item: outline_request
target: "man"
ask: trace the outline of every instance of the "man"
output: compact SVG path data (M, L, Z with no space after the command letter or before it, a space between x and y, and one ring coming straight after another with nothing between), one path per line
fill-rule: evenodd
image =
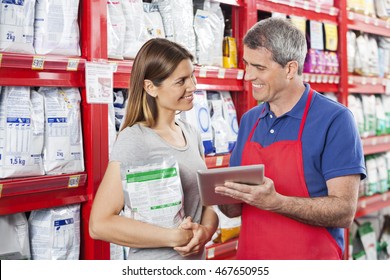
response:
M249 30L244 38L244 53L243 58L246 70L245 80L252 84L254 99L265 102L243 114L236 146L231 156L230 166L259 164L265 164L265 175L264 184L255 186L228 182L223 186L216 188L216 192L242 200L244 204L237 204L220 206L221 210L230 217L242 215L242 223L237 254L237 259L342 259L344 244L344 228L349 227L353 221L357 203L360 180L366 176L363 152L360 139L352 113L344 106L327 98L311 89L309 85L303 83L302 74L307 48L304 34L287 20L278 18L268 18L257 23Z

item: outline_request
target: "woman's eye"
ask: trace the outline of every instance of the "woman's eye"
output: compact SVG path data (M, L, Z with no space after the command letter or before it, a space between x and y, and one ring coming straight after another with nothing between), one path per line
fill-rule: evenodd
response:
M184 80L180 80L176 83L180 85L184 84Z

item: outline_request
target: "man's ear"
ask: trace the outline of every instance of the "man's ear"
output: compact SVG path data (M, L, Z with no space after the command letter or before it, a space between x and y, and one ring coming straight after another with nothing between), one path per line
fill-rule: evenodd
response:
M290 80L294 78L298 72L298 62L296 61L289 61L286 66L286 70L287 78L288 79Z
M148 94L153 97L157 97L157 92L156 87L151 80L147 79L145 79L144 82L144 89L147 93Z

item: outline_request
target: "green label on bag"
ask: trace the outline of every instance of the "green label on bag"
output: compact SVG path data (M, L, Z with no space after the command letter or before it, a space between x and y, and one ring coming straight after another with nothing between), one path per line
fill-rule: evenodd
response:
M177 172L176 168L172 167L173 168L169 168L158 170L148 171L144 172L129 174L126 175L127 184L128 183L142 182L169 178L177 176Z
M175 202L167 204L153 206L149 209L154 210L161 209L170 207L180 205L181 203L181 201L177 201L179 202Z

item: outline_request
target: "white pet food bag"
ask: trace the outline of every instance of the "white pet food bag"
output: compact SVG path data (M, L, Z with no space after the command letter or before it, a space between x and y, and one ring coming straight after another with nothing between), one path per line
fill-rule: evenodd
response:
M0 52L12 52L33 54L34 52L33 42L34 34L34 20L35 0L25 0L21 1L11 0L3 0L0 4Z
M207 96L207 92L203 90L198 90L194 92L194 102L193 100L194 105L192 109L188 111L183 111L180 113L180 117L196 127L200 133L206 155L213 153L213 137L211 123L210 113L208 105Z
M137 53L141 47L146 41L146 34L144 13L143 4L142 0L122 0L122 4L123 12L126 22L126 28L124 40L124 47L123 54L124 58L130 59L134 59Z
M81 123L80 104L81 98L78 88L62 88L42 87L38 90L45 96L45 132L44 159L44 169L47 174L53 174L72 173L84 171L84 164Z
M195 57L196 53L196 41L194 29L193 0L153 0L152 4L153 3L157 3L163 21L166 38L182 45L188 49Z
M124 42L125 38L126 28L126 21L123 10L121 2L123 0L107 0L107 25L108 57L115 59L123 59Z
M159 11L158 12L158 8L157 4L153 3L144 3L144 24L145 42L150 39L155 38L165 38L165 36L163 20Z
M223 100L223 115L225 120L226 120L229 125L228 135L229 147L229 148L230 153L233 149L236 143L238 135L238 126L237 115L233 101L231 95L229 91L220 91L222 102Z
M44 107L43 96L35 91L30 91L30 87L3 87L0 97L0 178L21 177L29 176L44 175L42 154L44 141L44 127L43 123L44 117Z
M139 162L133 166L121 166L123 173L126 174L126 178L122 178L125 204L130 209L130 213L125 215L135 219L147 223L156 225L167 228L174 228L178 227L184 218L183 192L180 177L178 164L173 157L163 158L158 157L145 160L145 162Z
M34 34L34 46L37 54L52 54L72 56L80 56L81 54L79 43L80 35L78 21L79 0L41 0L36 2L35 11Z
M211 121L213 132L213 140L215 152L217 154L224 154L229 152L229 124L225 119L223 115L223 102L219 93L220 92L215 92L209 91L207 95L211 116Z
M78 260L80 251L80 204L76 204L66 206L48 209L34 210L31 212L28 223L29 223L31 250L32 260Z
M30 251L29 232L27 219L25 213L15 213L17 214L4 215L0 216L0 260L11 260L30 259L31 257Z

